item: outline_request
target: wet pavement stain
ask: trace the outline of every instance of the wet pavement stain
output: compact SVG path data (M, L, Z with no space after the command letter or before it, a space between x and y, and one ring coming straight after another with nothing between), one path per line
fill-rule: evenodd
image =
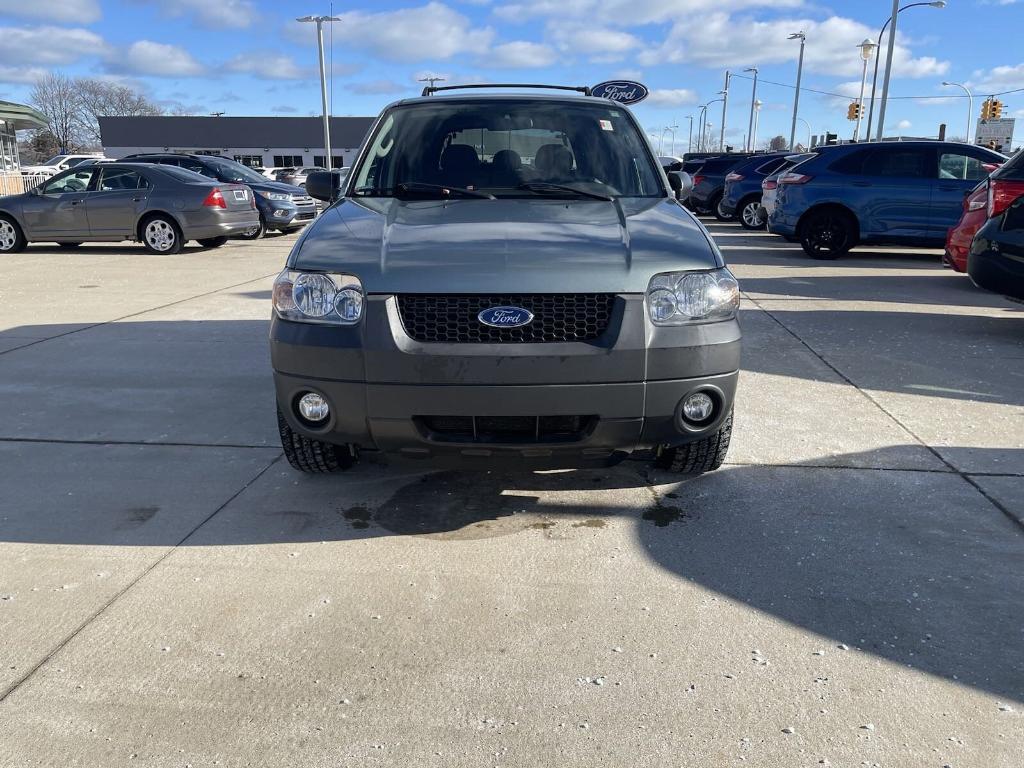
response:
M656 527L667 527L672 523L685 518L683 511L679 509L657 505L644 511L642 518L647 521L653 522Z
M343 517L351 523L352 528L359 529L364 529L369 528L372 513L365 505L359 504L348 508L342 512Z
M572 524L572 527L577 528L604 528L607 524L607 520L596 518L595 518L577 522Z
M127 509L126 522L134 524L144 524L154 517L161 508L157 506L148 506L146 507L136 507Z

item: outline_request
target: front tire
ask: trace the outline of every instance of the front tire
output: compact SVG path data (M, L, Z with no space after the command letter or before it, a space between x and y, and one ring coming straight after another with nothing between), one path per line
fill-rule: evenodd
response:
M743 228L749 230L759 230L764 229L767 219L765 212L760 202L760 198L756 196L752 196L741 201L739 208L739 220Z
M801 245L806 254L812 258L820 260L833 260L848 252L856 244L856 223L849 214L836 209L826 209L813 212L801 224L799 234Z
M205 248L217 248L223 245L227 242L228 238L227 236L219 236L211 238L203 238L196 241Z
M174 219L166 215L158 214L146 218L140 225L140 238L148 251L160 255L171 255L179 253L183 247L184 243L181 231Z
M27 241L19 225L12 217L0 213L0 254L16 253L21 251L25 248Z
M733 423L733 415L731 411L718 430L714 433L697 441L663 450L656 460L656 466L674 473L701 474L716 470L722 466L728 451Z
M308 438L295 432L290 426L278 407L277 412L279 430L283 451L289 463L294 469L311 474L322 474L339 472L349 468L356 462L347 446L340 446Z

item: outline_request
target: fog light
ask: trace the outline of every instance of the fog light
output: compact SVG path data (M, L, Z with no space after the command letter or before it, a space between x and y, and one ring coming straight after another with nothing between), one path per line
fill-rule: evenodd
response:
M288 211L287 211L283 209L275 209L272 214L276 217L283 217L287 215Z
M688 421L695 422L703 422L709 419L714 410L714 401L709 395L703 392L697 392L686 397L683 403L683 415Z
M311 422L320 422L326 420L329 414L329 407L327 401L319 394L310 392L302 396L298 404L298 409L301 416L305 419Z

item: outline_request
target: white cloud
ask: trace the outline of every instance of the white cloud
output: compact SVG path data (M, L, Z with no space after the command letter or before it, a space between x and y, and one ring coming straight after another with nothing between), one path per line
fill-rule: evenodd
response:
M21 67L0 65L0 83L17 84L31 84L46 76L51 71L44 68L34 67Z
M187 16L192 17L203 26L214 28L233 28L238 29L251 27L257 20L259 15L255 3L251 0L173 0L169 3L164 0L138 0L140 1L159 6L164 13L171 16Z
M862 63L856 45L873 34L870 28L854 20L833 16L822 22L806 19L758 21L721 13L706 15L698 25L688 21L675 23L662 45L643 51L639 57L640 63L646 65L687 62L709 67L739 67L796 61L799 53L799 42L787 39L789 34L802 30L806 33L805 69L810 72L844 76L860 76ZM930 57L913 58L908 48L898 43L894 55L894 74L900 77L920 77L941 75L948 71L949 64ZM729 46L722 45L721 40L729 40Z
M499 68L521 68L544 67L554 64L557 59L557 54L551 47L544 44L522 41L516 41L495 46L493 50L479 60L480 65Z
M236 73L251 74L264 79L287 80L296 80L311 77L315 74L313 70L299 66L291 57L270 51L253 51L236 55L225 65L228 70Z
M989 70L977 70L972 73L972 78L966 85L975 90L987 93L1005 91L1024 87L1024 63L1016 65L1006 65L998 66Z
M44 0L40 2L25 2L25 0L0 0L0 14L58 24L88 24L98 21L102 15L98 0Z
M408 62L428 60L445 60L461 54L480 54L486 52L494 36L494 30L488 27L474 27L469 18L439 2L431 2L422 6L393 11L377 12L354 11L338 14L341 21L332 25L335 41L353 48L365 51L382 60ZM307 45L313 38L313 24L291 23L286 30L287 37L297 42Z
M698 97L695 91L688 89L652 89L645 103L659 107L675 107L697 103Z
M632 34L619 30L583 23L558 21L549 23L546 30L547 34L561 52L589 56L592 61L606 62L619 60L625 55L643 45L642 41Z
M100 36L86 29L43 26L39 27L0 27L0 63L18 67L68 65L90 55L104 54L107 45Z
M910 129L912 125L911 121L904 119L898 122L896 126L897 130L904 131Z
M204 73L204 67L182 48L172 45L142 40L131 44L124 54L112 54L108 60L108 66L112 71L160 77L184 77L197 76Z
M273 113L284 114L288 114L297 113L298 109L291 105L279 105L271 107L270 110Z
M747 9L757 7L768 7L774 9L804 6L804 0L523 0L502 5L495 8L494 14L505 21L519 23L536 17L574 19L592 23L596 22L622 26L624 22L636 25L676 21L685 16L692 17L691 21L699 24L702 16L714 11Z

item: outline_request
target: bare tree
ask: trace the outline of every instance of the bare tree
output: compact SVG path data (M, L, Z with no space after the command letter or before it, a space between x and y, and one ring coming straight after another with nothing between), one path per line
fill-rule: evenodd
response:
M82 148L82 139L79 126L79 98L77 88L74 80L60 73L51 72L35 82L30 97L31 103L46 117L48 130L62 150L69 152L78 151Z
M101 138L98 118L106 116L148 116L161 114L162 110L139 93L127 87L95 79L81 78L74 81L79 94L78 121L81 136L92 145L101 146Z
M781 135L777 135L770 140L768 147L769 151L778 151L785 150L788 145L787 139Z

